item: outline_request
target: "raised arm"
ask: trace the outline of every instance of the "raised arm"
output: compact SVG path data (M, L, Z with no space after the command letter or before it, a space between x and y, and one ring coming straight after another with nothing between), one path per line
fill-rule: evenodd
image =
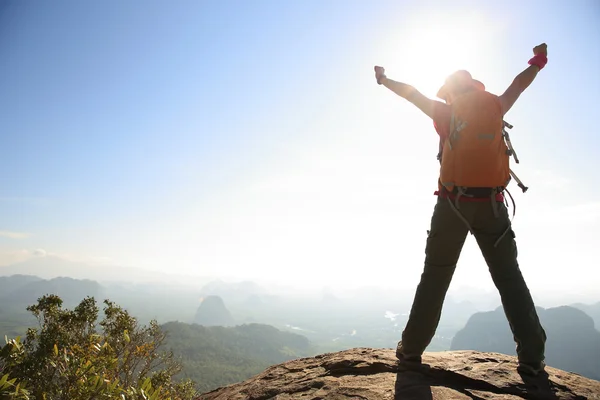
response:
M544 43L533 48L534 57L529 60L530 66L523 71L518 75L516 77L508 88L500 97L500 101L502 106L503 114L506 114L511 108L519 97L529 86L533 81L540 70L544 67L547 62L547 45Z
M428 116L434 120L434 113L437 102L445 107L445 103L427 98L411 85L395 81L386 77L385 72L383 67L375 66L375 72L376 78L378 83L386 87L399 96L404 98L416 106Z

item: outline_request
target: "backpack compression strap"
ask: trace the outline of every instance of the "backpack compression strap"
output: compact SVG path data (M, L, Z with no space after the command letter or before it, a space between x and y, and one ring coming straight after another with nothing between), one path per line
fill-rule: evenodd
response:
M503 121L503 135L505 139L506 144L508 148L508 153L509 157L512 156L517 164L520 162L513 147L507 129L511 129L514 127L506 121ZM510 168L510 175L517 183L519 187L524 193L529 189L523 183Z

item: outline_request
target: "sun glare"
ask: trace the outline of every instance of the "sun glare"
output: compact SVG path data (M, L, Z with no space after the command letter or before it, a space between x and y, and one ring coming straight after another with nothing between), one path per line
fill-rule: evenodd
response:
M387 68L392 75L401 74L399 79L415 86L422 92L430 96L434 96L446 77L457 69L466 69L472 72L479 69L480 61L485 55L490 39L487 35L486 27L487 23L482 15L471 13L461 13L456 15L427 13L416 16L403 26L400 33L394 41L392 48L398 49Z

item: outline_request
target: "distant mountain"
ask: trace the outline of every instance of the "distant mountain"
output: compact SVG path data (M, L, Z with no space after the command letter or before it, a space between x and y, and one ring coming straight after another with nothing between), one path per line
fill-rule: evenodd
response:
M108 282L137 282L172 283L182 285L196 285L200 287L212 279L205 277L193 277L143 269L127 267L116 265L99 265L67 260L56 256L44 256L30 259L22 262L0 267L0 276L27 275L36 276L45 279L50 279L58 277L68 277L76 279L88 279L97 281L101 283Z
M251 281L231 282L225 282L221 280L213 280L203 286L200 291L200 294L204 296L209 296L213 295L221 297L225 301L229 303L239 303L243 304L248 302L249 300L255 302L263 295L267 295L267 291L257 283Z
M538 308L538 314L547 334L546 355L546 360L549 366L577 373L592 379L600 380L600 332L594 328L594 322L591 317L580 310L570 306L564 306L548 309ZM452 341L450 350L472 350L497 352L509 355L516 355L515 345L502 306L493 311L474 314L469 320L464 328L455 335Z
M5 286L4 290L0 294L0 304L10 304L11 308L20 307L25 308L29 305L36 303L37 299L48 294L54 294L60 296L66 307L78 304L81 300L87 296L98 297L102 295L102 288L98 283L90 280L78 280L64 277L45 280L31 276L16 275L12 277L0 277L0 285Z
M596 329L600 331L600 302L593 304L584 304L580 303L572 304L572 307L579 309L583 311L591 317L594 321Z
M57 278L46 280L34 276L16 275L8 277L0 277L0 337L7 336L11 338L24 335L27 329L37 324L35 317L27 310L28 306L35 304L40 297L51 294L58 295L63 301L63 307L73 307L80 303L86 296L102 297L103 289L98 283L90 280L78 280L70 278Z
M198 309L194 319L194 322L200 325L207 326L231 326L235 323L234 319L222 300L220 296L207 296L202 301Z
M48 279L25 275L15 275L6 277L0 277L0 339L5 335L12 337L23 335L29 327L37 325L37 321L26 308L36 303L38 299L44 295L53 294L58 295L63 301L64 307L70 308L78 304L87 296L94 296L101 309L103 300L108 299L115 302L126 309L142 323L147 323L152 319L156 319L161 323L169 321L179 321L192 322L199 303L198 291L170 285L138 284L101 284L96 281L63 277Z
M19 275L7 276L0 276L0 297L3 297L12 293L19 291L23 287L29 284L34 282L38 282L42 280L42 278L35 276L29 275L25 275L17 274Z
M308 339L298 334L281 331L269 325L257 324L250 324L233 327L209 327L173 322L169 322L161 326L167 334L166 348L171 349L176 357L182 361L183 369L180 378L190 378L197 382L198 391L205 392L226 385L244 380L261 372L269 366L285 361L300 357L315 355Z

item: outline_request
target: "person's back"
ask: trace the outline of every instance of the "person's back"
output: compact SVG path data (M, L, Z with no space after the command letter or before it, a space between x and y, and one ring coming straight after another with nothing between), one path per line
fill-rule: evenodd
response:
M510 178L509 155L502 134L504 116L547 62L546 44L534 47L534 57L528 62L531 66L518 75L506 91L500 97L486 92L483 83L474 80L467 71L458 71L449 77L437 95L450 104L428 99L411 86L388 79L383 68L375 67L376 81L413 103L433 120L441 140L440 159L441 163L437 194L438 198L433 214L426 244L424 270L417 288L411 312L396 353L400 361L418 362L434 335L440 318L444 299L456 267L457 262L468 233L472 232L485 259L495 285L499 291L504 309L517 346L520 373L538 374L544 370L546 334L539 321L532 298L518 266L515 236L506 207L503 203L503 193Z

